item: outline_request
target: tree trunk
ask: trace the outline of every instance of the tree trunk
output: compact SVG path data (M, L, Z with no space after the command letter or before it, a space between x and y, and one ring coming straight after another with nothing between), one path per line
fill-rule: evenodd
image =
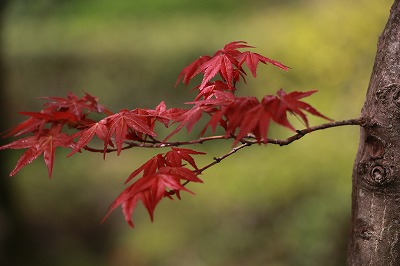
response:
M366 265L379 266L400 265L400 0L395 0L387 24L378 42L377 53L365 102L361 115L368 121L361 129L359 147L354 166L353 177L351 234L348 249L347 265Z

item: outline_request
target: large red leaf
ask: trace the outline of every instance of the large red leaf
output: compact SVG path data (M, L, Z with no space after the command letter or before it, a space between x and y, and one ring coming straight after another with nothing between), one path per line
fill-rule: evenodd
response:
M60 132L60 127L55 127L43 130L40 135L36 136L31 136L20 139L5 145L1 146L0 149L4 149L8 148L13 149L20 149L27 148L27 149L20 158L17 163L15 167L10 174L11 177L18 172L21 168L30 163L43 153L44 160L48 170L49 177L53 176L52 175L52 171L54 163L55 151L57 147L68 147L72 148L74 145L72 140L67 134Z
M266 64L268 63L285 70L289 68L281 63L256 53L252 53L248 51L241 52L239 49L246 48L255 48L242 41L235 41L225 45L222 49L218 50L212 57L208 56L202 56L183 69L178 78L177 83L183 78L183 83L187 85L192 78L198 74L202 73L204 76L199 89L201 90L206 87L208 83L219 73L223 80L231 89L235 86L235 83L239 81L240 77L244 77L246 74L242 67L245 62L255 78L256 74L256 70L259 62Z
M153 221L155 208L162 198L166 196L170 197L169 190L178 191L185 191L193 194L193 192L184 187L181 182L183 181L198 182L202 182L193 171L183 167L172 167L167 166L159 168L155 173L147 176L144 176L128 187L121 193L111 205L108 214L104 217L103 221L109 216L111 212L121 205L127 223L132 227L134 226L131 217L136 207L139 200L142 201L148 212L152 221Z

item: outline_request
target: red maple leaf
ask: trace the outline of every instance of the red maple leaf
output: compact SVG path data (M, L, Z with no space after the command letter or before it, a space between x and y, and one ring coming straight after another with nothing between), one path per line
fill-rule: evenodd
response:
M22 122L18 125L8 131L4 136L5 137L12 136L10 135L19 136L27 133L38 132L36 131L41 131L44 127L50 120L54 120L54 116L53 118L52 114L57 111L55 107L48 107L44 109L39 113L33 112L19 112L19 114L30 116L30 118Z
M228 53L234 56L237 56L241 54L242 53L238 50L236 49L245 48L254 48L253 46L247 45L247 42L245 41L234 41L225 45L221 50L222 51L225 53Z
M239 62L239 66L242 66L244 62L245 63L251 72L254 78L256 77L256 70L259 62L266 64L269 63L280 68L284 70L288 70L289 68L281 63L263 56L257 53L254 53L247 51L239 55L238 58Z
M67 111L55 111L50 113L40 112L19 112L19 114L30 116L37 119L41 120L45 123L59 123L63 124L67 123L71 125L75 125L80 119L77 118L74 114Z
M18 136L27 133L35 132L44 128L46 124L50 124L50 126L58 123L63 124L67 124L71 127L80 127L94 122L93 120L87 119L88 113L93 112L112 114L105 107L99 104L97 98L85 92L85 96L79 99L77 96L70 92L66 98L58 97L43 97L50 102L45 103L43 109L39 112L19 112L19 114L30 116L30 118L24 121L5 134L4 137L11 136L11 135Z
M195 182L202 182L193 171L183 167L174 167L167 166L159 168L155 173L147 176L144 176L128 187L121 193L111 205L108 214L104 217L103 222L109 215L109 214L119 206L121 206L126 220L129 225L133 227L132 217L133 212L136 207L138 200L142 201L148 212L152 221L153 221L155 208L162 198L166 196L170 197L169 190L178 191L185 191L194 194L194 193L186 188L181 184L181 180Z
M252 133L257 136L261 139L262 137L266 138L263 133L262 135L256 130L261 123L269 123L269 121L263 119L265 116L258 100L254 97L238 97L232 102L230 104L223 108L224 114L227 120L227 125L225 133L226 138L236 134L236 130L238 127L240 129L237 135L236 135L234 145L249 133Z
M205 73L201 84L198 90L202 90L211 79L219 73L229 87L233 87L233 82L234 72L238 72L238 62L236 58L231 55L220 52L212 57L213 58L208 61L204 63L199 67L198 72Z
M143 172L143 176L150 176L157 172L157 170L167 165L164 157L163 154L157 154L157 155L153 157L133 172L131 174L125 182L124 184L128 183L131 180L135 177L142 172Z
M179 118L188 110L186 110L179 108L173 108L167 109L167 108L164 101L163 101L154 109L135 109L137 110L141 110L137 113L147 117L148 125L153 131L156 121L162 122L166 128L167 127L168 127L171 121Z
M22 122L13 128L12 128L5 133L3 137L8 137L13 135L15 136L19 136L27 133L36 131L40 128L43 128L46 122L41 119L33 118L35 117L30 117L30 118Z
M199 101L201 97L202 98L205 100L215 97L215 93L218 91L229 91L234 92L235 90L235 88L230 87L225 83L221 81L218 80L214 82L209 82L205 87L201 89L199 93L196 97L194 101Z
M26 137L12 142L8 144L1 146L0 149L22 149L27 148L27 149L20 158L17 163L15 167L10 174L11 177L21 169L21 168L35 160L37 157L43 153L44 161L47 167L49 177L51 177L53 168L55 155L55 151L57 147L68 147L72 148L75 144L73 142L67 134L60 132L61 128L60 126L56 126L49 129L45 129L38 135Z
M215 98L213 98L191 102L185 104L194 104L194 106L179 117L180 118L175 119L175 122L181 122L164 140L165 141L181 130L184 127L186 127L189 134L192 131L193 127L201 118L203 114L210 114L211 118L210 122L206 124L205 128L200 132L200 138L204 133L207 128L210 124L214 130L216 126L215 123L219 123L219 118L217 121L214 116L214 115L218 116L220 113L216 114L221 106L225 105L231 101L235 98L231 92L227 92L215 91L213 93Z
M199 100L194 102L197 106L201 106L205 110L204 106L208 106L207 113L211 116L210 120L202 131L201 136L205 131L208 126L212 127L214 133L216 126L221 125L225 130L225 137L235 136L235 142L232 144L235 145L243 138L251 134L259 142L267 142L267 137L270 121L272 120L281 125L295 131L295 129L290 123L287 118L287 112L299 116L308 128L308 121L306 115L303 110L325 119L331 120L318 112L314 107L298 99L300 99L311 95L317 91L301 92L292 92L287 94L282 90L277 92L278 96L270 95L265 96L260 103L255 97L234 97L233 94L221 91L216 91L212 98L205 100Z
M179 167L183 166L182 160L188 162L195 170L199 170L192 156L190 155L195 155L206 154L203 152L199 152L194 150L182 148L178 148L172 147L172 150L166 153L165 157L166 165L174 167Z
M201 56L183 69L179 75L175 85L176 87L182 78L183 78L183 83L187 86L192 78L199 73L198 71L199 67L203 65L206 62L211 59L211 57L206 55L205 56Z
M269 63L287 71L288 67L274 60L268 58L256 53L252 53L248 51L242 52L237 49L246 48L255 48L252 46L247 45L247 42L241 41L235 41L225 45L222 49L218 50L212 57L208 56L202 56L183 69L178 78L176 85L183 77L183 83L187 85L191 79L199 73L203 73L203 79L199 88L201 90L207 86L208 82L218 74L222 77L223 81L231 88L233 88L235 83L239 81L240 77L244 78L246 74L242 67L245 62L255 78L256 74L256 70L259 62L266 64Z
M293 92L287 94L282 88L277 93L278 97L274 96L265 96L262 101L263 105L271 112L273 120L279 124L288 128L294 131L296 130L290 123L287 118L287 112L299 116L300 119L305 125L307 128L309 126L307 117L304 111L306 111L313 115L320 117L324 119L332 121L333 120L323 115L310 105L304 102L299 100L305 97L307 97L313 94L318 91L315 90L304 92L293 91Z
M105 119L93 124L87 128L80 131L71 136L71 140L72 139L79 137L79 139L74 148L68 155L67 157L69 157L79 151L87 145L92 139L95 135L100 139L104 141L106 141L108 130L104 120Z
M234 145L249 134L253 134L257 141L266 143L268 140L267 138L268 130L271 119L277 123L294 131L296 130L287 119L287 114L288 112L299 116L308 128L308 120L306 115L303 110L320 117L329 120L329 118L323 115L311 106L303 101L299 101L299 99L309 96L317 91L301 92L293 92L286 94L282 89L277 92L278 96L268 95L263 97L261 103L256 99L252 97L239 98L234 102L227 106L224 111L227 118L227 123L226 136L235 135L235 140Z
M117 155L119 155L122 149L122 146L125 140L127 139L128 131L133 131L139 133L143 133L150 136L157 136L148 125L146 115L137 114L135 110L131 111L127 110L123 110L119 112L106 118L105 117L108 129L108 133L105 140L104 151L106 151L107 147L111 140L112 136L114 136L114 141L116 145L117 149Z
M47 106L54 106L63 111L68 112L75 115L77 119L81 120L85 119L88 112L95 112L102 113L104 112L110 114L111 112L107 110L104 106L98 103L98 98L91 95L85 92L85 96L79 99L76 95L69 91L66 98L58 97L42 97L50 101L44 105Z
M170 121L170 117L167 114L167 110L166 105L164 101L163 101L153 110L146 110L146 113L152 118L148 119L150 128L153 130L156 121L161 121L167 128L168 126Z
M198 169L191 155L197 155L205 153L196 151L190 149L178 148L173 147L172 150L165 154L158 154L149 160L133 172L124 183L126 184L142 172L142 177L138 179L124 190L115 200L110 207L108 214L104 217L103 221L109 216L112 211L119 206L121 206L126 220L130 226L134 227L131 218L138 201L141 201L147 210L152 220L155 208L162 198L165 197L172 199L172 195L176 195L180 200L180 191L184 191L194 194L186 188L182 182L203 182L197 176L196 172L184 167L183 161L188 162L196 171Z
M202 137L205 133L208 127L211 127L213 133L216 129L219 124L222 128L226 129L227 128L226 124L226 120L223 119L223 117L226 113L230 113L227 111L227 107L233 104L237 99L231 91L221 90L216 90L204 100L199 100L192 102L186 104L195 104L194 108L198 109L203 110L203 113L206 113L211 116L209 121L200 132L199 137ZM185 125L186 121L187 120L183 120L176 130L178 130Z
M180 124L163 140L165 141L172 137L172 136L178 132L185 126L186 126L188 134L189 133L190 133L193 127L201 118L204 111L204 106L200 105L196 105L189 110L188 110L175 120L176 122L180 122Z

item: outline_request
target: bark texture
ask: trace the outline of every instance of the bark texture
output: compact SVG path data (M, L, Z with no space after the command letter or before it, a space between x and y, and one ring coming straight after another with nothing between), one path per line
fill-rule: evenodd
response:
M352 265L393 266L400 265L400 0L395 0L386 26L378 42L377 52L365 103L362 110L362 117L366 118L366 123L361 129L359 147L353 170L352 215L350 239L348 249L347 264Z

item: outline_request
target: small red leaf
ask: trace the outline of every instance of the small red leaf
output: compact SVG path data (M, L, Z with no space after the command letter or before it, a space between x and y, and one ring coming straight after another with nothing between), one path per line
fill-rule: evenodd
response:
M245 48L255 48L252 46L247 45L247 42L243 41L234 41L225 45L222 51L226 53L229 53L236 56L237 55L241 53L236 49Z
M181 73L180 73L176 82L175 86L177 86L181 79L183 78L183 83L187 86L192 78L199 73L198 71L199 67L203 65L203 64L211 59L211 57L209 56L201 56L200 58L194 61L183 69Z
M75 115L77 119L81 120L84 119L88 112L106 113L110 114L111 112L107 110L104 106L100 105L97 98L85 92L85 97L79 98L74 94L72 92L68 92L68 96L66 98L56 97L43 97L50 101L44 105L47 106L53 106L58 108L58 109Z
M172 150L166 153L165 157L166 161L166 165L174 167L179 167L183 166L182 161L183 160L189 163L194 169L198 170L197 166L192 156L190 155L200 155L205 154L204 152L200 152L193 150L189 149L179 148L172 147Z
M88 128L81 131L71 136L72 139L78 137L79 137L79 139L74 148L67 156L68 157L72 156L75 153L79 151L87 145L95 135L100 139L104 141L105 141L107 136L108 132L107 126L103 123L103 120L99 122L92 125Z
M203 109L201 105L197 105L192 108L193 109L188 110L180 117L176 119L176 121L181 123L163 140L165 141L172 137L172 136L178 132L185 126L186 126L188 134L189 133L190 133L193 127L200 119L202 117Z
M152 136L156 136L156 135L147 124L146 117L138 114L133 111L123 110L119 112L106 118L107 121L108 133L105 140L104 151L107 149L107 144L111 141L111 137L114 136L114 140L117 148L117 155L119 155L122 150L122 146L124 142L127 138L128 130L132 130L136 132L141 133Z
M245 63L251 72L254 78L255 76L256 78L256 70L259 62L261 62L265 64L269 63L280 68L284 70L288 70L289 68L281 63L263 56L257 53L254 53L247 51L241 54L238 59L239 61L239 66L242 66L244 62Z
M143 172L143 176L150 176L154 174L159 169L165 166L166 164L165 160L162 154L157 154L157 155L153 157L140 167L133 172L131 174L125 182L124 184L126 184L140 173Z
M305 124L308 128L308 120L306 116L302 110L306 111L314 115L322 118L328 120L332 121L333 120L323 115L310 105L302 101L299 101L299 99L307 97L313 94L318 91L314 90L305 92L300 92L296 91L286 94L283 89L280 89L277 93L281 100L284 105L285 111L288 111L296 115L300 116L301 119Z

